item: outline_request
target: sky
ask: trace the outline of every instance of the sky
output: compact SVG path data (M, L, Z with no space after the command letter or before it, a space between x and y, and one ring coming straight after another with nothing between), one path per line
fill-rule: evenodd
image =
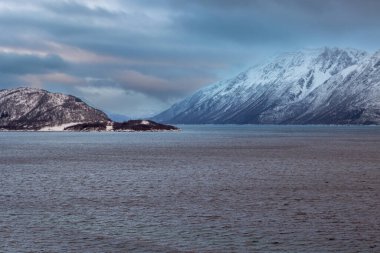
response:
M91 105L111 114L121 114L136 118L153 116L202 87L232 76L278 53L306 48L331 47L349 47L372 51L380 50L380 1L376 0L130 0L0 0L0 89L20 87L34 87L78 96Z

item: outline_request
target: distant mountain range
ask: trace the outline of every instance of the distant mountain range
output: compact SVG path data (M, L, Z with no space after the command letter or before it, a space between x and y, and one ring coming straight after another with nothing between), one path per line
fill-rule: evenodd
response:
M236 123L241 124L251 123L260 124L380 124L380 51L373 54L354 49L322 48L283 54L276 57L263 64L251 68L230 79L216 83L200 90L153 118L155 120L168 123L201 124L209 123L216 124Z
M177 130L177 128L172 126L160 124L149 120L132 120L120 123L112 121L105 113L88 105L78 98L70 95L66 95L58 93L52 93L45 90L32 88L19 88L15 89L0 90L0 130L22 130L61 131L65 130L70 131L149 131L172 130Z

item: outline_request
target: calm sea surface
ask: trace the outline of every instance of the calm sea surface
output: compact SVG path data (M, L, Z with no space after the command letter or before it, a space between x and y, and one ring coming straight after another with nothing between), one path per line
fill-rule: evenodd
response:
M380 252L380 127L326 126L247 126L182 126L181 132L143 133L82 133L0 132L0 252L285 252Z

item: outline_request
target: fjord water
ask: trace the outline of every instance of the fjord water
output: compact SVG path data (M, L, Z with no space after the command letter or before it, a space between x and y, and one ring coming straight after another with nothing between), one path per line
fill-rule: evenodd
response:
M360 252L379 252L380 245L380 128L372 126L181 126L181 132L92 133L34 132L0 132L0 252L258 252Z

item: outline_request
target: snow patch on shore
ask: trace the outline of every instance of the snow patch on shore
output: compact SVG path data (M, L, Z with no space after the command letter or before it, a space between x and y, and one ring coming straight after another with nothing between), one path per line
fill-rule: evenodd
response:
M141 124L146 125L150 125L150 122L146 120L142 120L141 123Z

